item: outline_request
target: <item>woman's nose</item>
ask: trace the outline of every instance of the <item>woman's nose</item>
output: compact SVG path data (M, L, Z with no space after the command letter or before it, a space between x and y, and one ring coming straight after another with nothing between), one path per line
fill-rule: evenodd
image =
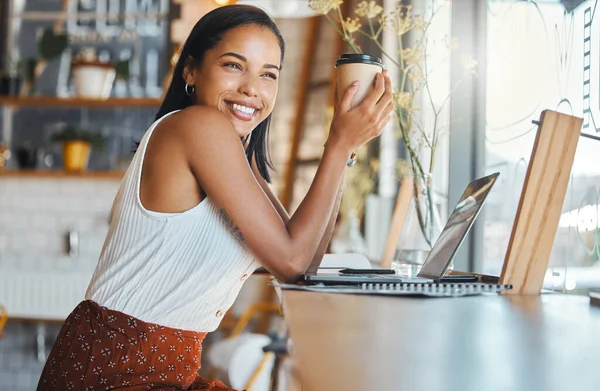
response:
M251 76L247 76L249 77L244 78L241 84L239 89L240 93L250 97L254 97L258 96L258 82L257 78Z

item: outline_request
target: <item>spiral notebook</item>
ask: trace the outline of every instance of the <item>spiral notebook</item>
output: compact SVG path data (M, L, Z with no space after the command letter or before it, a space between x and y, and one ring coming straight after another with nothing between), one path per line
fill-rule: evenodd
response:
M395 296L437 297L457 297L490 294L495 294L512 289L512 285L506 284L464 283L425 283L421 284L409 283L379 284L368 283L364 283L359 285L309 285L277 284L282 290L295 290L328 293Z

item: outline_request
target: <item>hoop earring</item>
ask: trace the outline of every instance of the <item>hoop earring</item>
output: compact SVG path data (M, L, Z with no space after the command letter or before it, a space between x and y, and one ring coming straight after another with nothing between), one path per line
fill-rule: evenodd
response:
M190 98L193 94L195 90L195 86L190 84L186 83L184 88L185 90L186 95L190 96Z

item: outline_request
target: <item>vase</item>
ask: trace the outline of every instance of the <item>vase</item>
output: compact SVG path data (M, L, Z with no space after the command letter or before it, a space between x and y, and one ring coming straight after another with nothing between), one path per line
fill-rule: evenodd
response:
M407 213L396 248L395 254L392 263L392 267L398 275L407 276L413 276L417 274L425 261L442 230L442 226L441 219L433 187L432 175L425 175L412 182L414 185L409 206Z
M393 214L396 198L391 196L384 196L376 194L368 194L366 197L364 211L364 235L366 244L368 251L368 258L372 260L381 259L390 229L390 218Z
M355 253L368 255L368 251L366 243L360 229L360 220L357 213L351 210L347 215L343 217L337 230L337 233L331 241L331 249L332 253Z

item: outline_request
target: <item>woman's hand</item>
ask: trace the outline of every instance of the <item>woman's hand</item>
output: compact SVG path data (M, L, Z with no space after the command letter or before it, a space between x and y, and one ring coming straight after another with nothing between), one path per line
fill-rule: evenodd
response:
M393 96L392 83L385 69L381 74L376 74L375 85L360 104L352 109L351 102L359 87L357 82L346 89L340 101L336 104L328 141L347 149L349 153L379 135L389 120L394 108L392 100Z

